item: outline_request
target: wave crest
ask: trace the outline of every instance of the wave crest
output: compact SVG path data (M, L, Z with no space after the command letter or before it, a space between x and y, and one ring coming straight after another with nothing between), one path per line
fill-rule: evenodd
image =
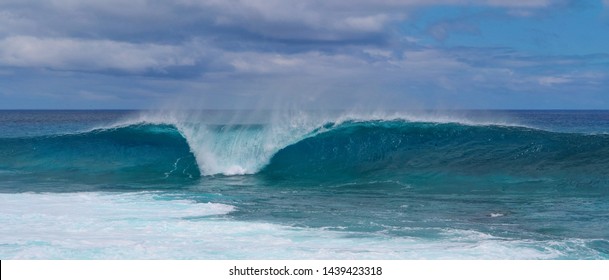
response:
M0 166L1 174L12 174L16 171L36 172L50 177L75 175L80 179L94 179L110 181L153 181L161 179L196 179L201 176L257 174L281 178L351 178L379 174L397 176L418 174L424 177L442 174L517 176L531 178L560 177L566 174L599 174L609 170L609 135L591 135L553 132L505 124L467 123L447 120L431 121L411 120L403 116L356 115L318 116L295 114L289 116L219 120L208 114L196 117L161 114L150 114L105 128L100 128L77 134L11 139L1 139L0 156L6 159Z

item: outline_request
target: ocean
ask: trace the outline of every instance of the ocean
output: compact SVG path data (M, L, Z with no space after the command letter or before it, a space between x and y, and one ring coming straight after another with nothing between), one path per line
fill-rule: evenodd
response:
M332 112L186 110L144 111L16 111L0 111L0 259L609 259L609 111L491 111Z

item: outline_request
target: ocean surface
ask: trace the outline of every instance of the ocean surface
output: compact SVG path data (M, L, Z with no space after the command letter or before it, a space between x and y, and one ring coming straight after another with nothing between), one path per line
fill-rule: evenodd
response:
M0 111L0 259L609 259L609 111L540 111L342 112L246 111L166 111Z

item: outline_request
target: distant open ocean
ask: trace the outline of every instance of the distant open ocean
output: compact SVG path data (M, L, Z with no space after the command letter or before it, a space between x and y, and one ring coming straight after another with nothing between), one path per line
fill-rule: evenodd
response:
M232 111L0 111L0 259L609 259L609 111L473 111L356 113L352 112Z

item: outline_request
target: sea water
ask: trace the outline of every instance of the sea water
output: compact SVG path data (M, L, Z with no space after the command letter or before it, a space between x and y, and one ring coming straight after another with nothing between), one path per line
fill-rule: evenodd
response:
M609 111L473 111L357 113L349 112L213 111L173 111L146 112L128 111L0 111L0 259L609 259Z

